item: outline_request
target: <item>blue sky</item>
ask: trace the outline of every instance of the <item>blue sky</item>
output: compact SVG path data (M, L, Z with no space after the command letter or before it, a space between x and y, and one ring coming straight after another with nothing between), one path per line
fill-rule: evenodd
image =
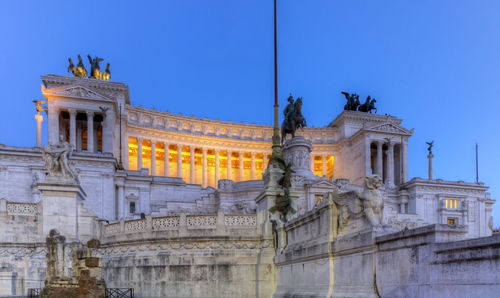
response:
M477 141L480 148L480 180L489 185L493 198L500 199L499 160L500 95L500 2L493 0L346 1L326 0L279 0L280 99L283 104L289 93L304 98L304 112L310 125L325 126L342 110L344 100L340 92L344 90L377 98L379 113L401 117L404 127L416 129L409 148L410 176L426 177L426 141L435 140L434 177L443 179L471 181L475 180L474 149ZM90 54L102 57L111 64L112 80L129 84L133 104L156 109L208 118L253 123L271 123L273 94L272 41L272 0L233 1L225 0L186 0L176 1L0 1L0 84L2 108L0 112L0 143L21 146L33 146L35 142L35 125L33 100L41 97L39 76L45 74L66 74L67 58ZM500 203L494 207L495 226L500 226Z

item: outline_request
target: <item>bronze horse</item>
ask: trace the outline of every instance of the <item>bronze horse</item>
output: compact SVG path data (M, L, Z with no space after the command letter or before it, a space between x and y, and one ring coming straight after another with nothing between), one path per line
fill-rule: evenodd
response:
M302 98L300 97L295 101L294 106L293 113L291 113L290 117L285 119L282 123L281 130L281 144L283 144L287 134L291 134L293 139L295 137L295 133L298 128L303 128L307 126L306 121L302 114L301 110L302 106Z

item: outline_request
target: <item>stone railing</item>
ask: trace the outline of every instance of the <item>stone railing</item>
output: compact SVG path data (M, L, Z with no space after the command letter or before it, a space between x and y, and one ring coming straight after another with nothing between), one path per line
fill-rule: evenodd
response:
M37 204L33 203L21 203L7 202L6 206L6 210L8 215L14 215L33 216L37 216L38 208Z
M148 216L144 219L124 220L117 222L103 225L103 236L133 233L145 231L178 231L182 229L189 230L214 230L219 227L230 228L246 228L255 229L257 225L257 215L225 215L221 213L216 215L187 215L182 214L178 216L158 217L152 217Z

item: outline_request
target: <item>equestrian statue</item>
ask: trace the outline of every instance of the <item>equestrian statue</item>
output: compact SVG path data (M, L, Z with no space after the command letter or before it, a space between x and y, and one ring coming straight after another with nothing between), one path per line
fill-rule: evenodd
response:
M283 144L287 134L291 134L293 139L295 137L295 133L298 128L303 128L307 126L306 121L301 112L302 106L302 97L298 97L295 101L291 94L288 98L288 104L283 111L284 115L284 119L282 123L281 130L281 144Z

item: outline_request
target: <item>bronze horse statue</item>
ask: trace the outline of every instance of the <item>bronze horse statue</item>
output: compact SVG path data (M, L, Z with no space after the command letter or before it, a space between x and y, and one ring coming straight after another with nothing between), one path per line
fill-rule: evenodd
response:
M281 144L283 144L287 134L291 134L293 139L295 137L295 133L298 128L303 128L307 126L306 121L302 114L301 110L302 106L302 99L300 96L293 104L293 97L292 102L288 105L294 105L292 110L287 117L283 120L281 128Z

